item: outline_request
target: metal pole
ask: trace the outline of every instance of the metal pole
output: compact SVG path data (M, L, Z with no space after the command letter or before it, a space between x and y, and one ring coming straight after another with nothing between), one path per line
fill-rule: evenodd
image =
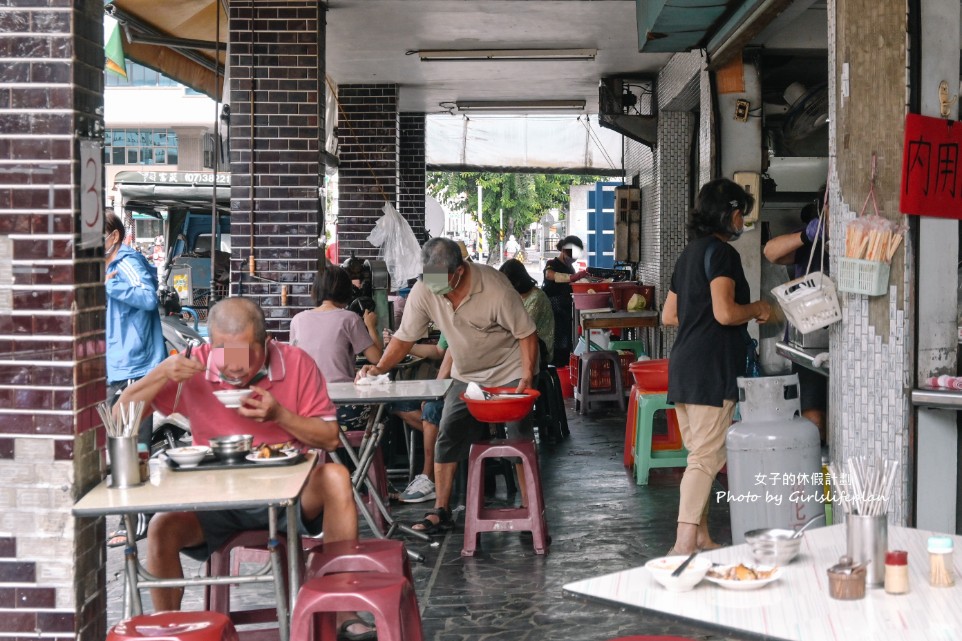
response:
M482 211L482 187L479 183L477 187L478 196L477 213L477 222L476 231L479 231L477 242L478 258L480 261L481 248L484 241L484 237Z
M499 207L499 247L498 264L504 261L504 245L503 222L503 209Z

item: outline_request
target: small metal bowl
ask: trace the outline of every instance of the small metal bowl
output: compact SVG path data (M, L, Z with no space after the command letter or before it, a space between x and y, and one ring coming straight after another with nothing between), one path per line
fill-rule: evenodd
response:
M767 565L782 566L789 564L798 554L804 534L794 539L795 530L775 528L763 528L749 531L745 533L745 539L751 549L753 557L760 563Z
M214 437L210 439L210 447L214 454L219 460L227 462L236 462L244 459L251 451L253 436L244 434L245 435L231 435Z

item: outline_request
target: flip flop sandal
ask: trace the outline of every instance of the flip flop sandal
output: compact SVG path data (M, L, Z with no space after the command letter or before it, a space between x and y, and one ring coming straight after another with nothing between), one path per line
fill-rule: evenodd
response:
M127 541L126 534L126 530L122 529L118 529L108 535L106 545L111 548L120 547L126 545Z
M352 618L345 621L339 626L337 636L338 641L376 641L377 637L377 631L369 624L362 619L358 618ZM350 632L349 628L355 625L360 625L366 628L365 632L357 633Z
M436 508L425 513L424 518L412 526L415 531L422 532L428 535L433 535L445 532L454 528L454 522L452 518L450 510L446 508ZM436 523L429 519L430 516L437 516L440 520Z

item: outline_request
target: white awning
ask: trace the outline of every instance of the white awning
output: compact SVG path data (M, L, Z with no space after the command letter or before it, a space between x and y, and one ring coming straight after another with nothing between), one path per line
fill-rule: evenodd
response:
M461 115L435 114L426 116L426 164L430 170L469 171L520 171L534 173L580 173L623 176L622 134L599 127L596 115Z

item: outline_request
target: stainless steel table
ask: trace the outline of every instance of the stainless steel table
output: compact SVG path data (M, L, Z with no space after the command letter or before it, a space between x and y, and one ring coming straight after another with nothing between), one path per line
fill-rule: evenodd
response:
M289 614L293 609L294 599L301 582L301 556L300 537L296 530L298 498L316 461L316 453L307 453L303 461L294 465L172 471L164 465L153 468L150 481L140 486L127 489L110 489L105 479L85 495L73 506L72 512L75 517L100 517L115 514L123 515L128 539L125 551L126 592L124 617L142 613L140 588L161 587L169 588L203 585L273 582L275 587L279 628L281 641L289 640ZM133 516L139 513L202 511L261 508L269 509L269 534L272 541L277 541L277 508L287 509L289 594L280 578L282 571L280 549L270 545L271 561L263 569L250 575L227 577L186 577L182 579L164 579L153 576L140 564L137 554Z
M645 329L648 333L648 343L647 348L650 356L656 358L660 356L661 352L660 317L658 312L650 310L642 311L585 311L580 314L580 322L587 340L591 329ZM588 347L589 352L591 347L589 340Z
M799 556L785 568L781 579L755 591L729 591L704 580L690 592L670 593L655 582L642 566L564 585L563 592L619 605L673 615L728 632L734 631L755 638L804 641L852 641L885 639L895 641L948 641L962 638L962 579L952 588L931 588L928 583L929 562L925 544L931 532L889 525L888 548L908 550L909 555L910 593L890 596L881 589L867 589L865 599L850 601L835 600L828 596L827 568L836 563L846 548L846 531L843 524L806 531ZM732 563L752 561L747 544L702 553L715 562ZM954 565L959 578L961 537L953 536L956 550Z
M342 430L339 435L342 445L355 466L352 478L354 496L359 511L374 534L381 538L389 538L398 530L426 541L431 539L428 535L405 526L392 518L387 508L367 476L368 471L384 434L383 414L387 403L406 401L429 401L442 399L452 384L452 379L414 380L392 381L385 384L365 386L348 383L329 383L327 389L329 397L336 404L363 404L378 405L377 410L371 413L360 448L356 453ZM389 526L386 534L380 531L362 498L359 489L366 484L369 494ZM423 555L409 550L409 556L423 562ZM332 458L338 463L337 453L331 453Z

